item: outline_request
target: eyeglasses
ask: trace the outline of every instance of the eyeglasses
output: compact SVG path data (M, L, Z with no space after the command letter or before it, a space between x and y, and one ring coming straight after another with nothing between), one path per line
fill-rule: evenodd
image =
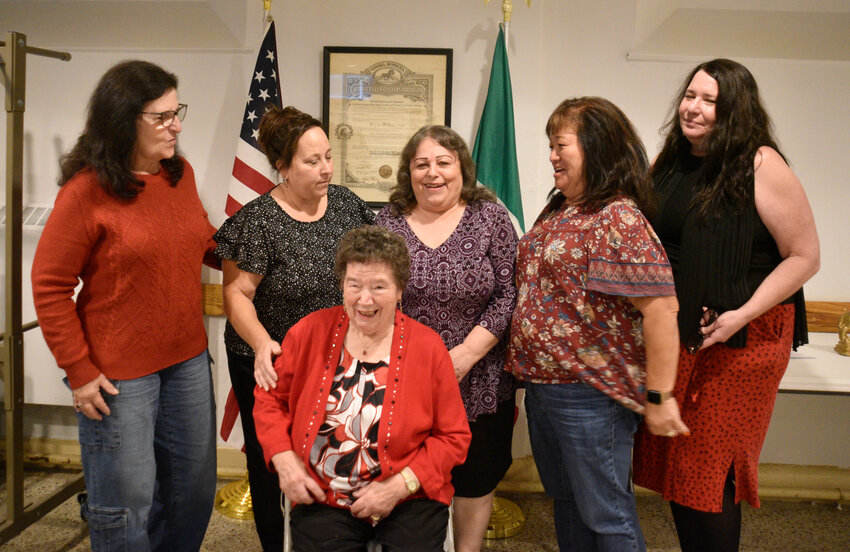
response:
M158 118L163 127L170 127L173 123L175 117L181 122L184 120L187 112L187 104L178 104L177 110L169 110L161 112L139 112L142 114L154 115Z
M686 343L686 347L690 353L694 354L702 347L704 340L704 335L701 330L703 328L711 325L718 319L719 313L713 309L709 309L704 312L700 322L700 326L689 338Z

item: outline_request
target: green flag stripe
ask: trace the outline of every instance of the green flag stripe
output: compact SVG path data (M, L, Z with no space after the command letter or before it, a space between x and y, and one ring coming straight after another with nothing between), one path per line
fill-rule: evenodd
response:
M519 222L520 229L524 231L524 225L516 150L511 82L503 30L500 26L494 53L487 96L481 117L473 149L472 156L477 168L477 180L493 191Z

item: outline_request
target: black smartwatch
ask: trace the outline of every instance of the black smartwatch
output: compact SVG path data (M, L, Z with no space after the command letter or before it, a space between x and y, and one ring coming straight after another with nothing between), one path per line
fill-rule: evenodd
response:
M672 397L673 395L671 391L662 392L653 390L647 390L646 393L646 402L652 404L659 405L666 400Z

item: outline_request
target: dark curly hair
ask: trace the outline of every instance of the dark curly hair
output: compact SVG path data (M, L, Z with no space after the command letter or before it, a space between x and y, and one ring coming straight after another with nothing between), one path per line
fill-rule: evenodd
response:
M315 118L291 106L281 108L273 106L266 111L261 120L259 127L258 144L272 166L277 170L279 164L284 168L288 168L297 149L298 142L303 134L313 127L322 127L321 122Z
M60 159L60 186L64 185L79 171L89 168L95 172L99 184L108 194L125 199L133 199L145 185L132 172L132 157L137 138L136 129L136 120L144 105L163 96L169 90L177 88L178 81L175 75L150 62L138 60L129 60L114 65L102 76L89 101L87 118L84 130L72 150ZM174 156L161 162L173 187L182 178L184 166L176 147Z
M405 289L410 277L410 256L404 239L397 234L383 227L374 225L366 225L349 231L340 240L336 253L334 272L341 287L348 263L383 263L390 267L393 273L395 281L400 290Z
M410 213L417 204L412 186L410 174L410 164L419 146L426 138L430 138L445 148L457 155L461 165L462 181L461 198L467 205L479 200L495 202L496 198L495 194L487 188L477 185L475 165L465 142L455 131L448 127L440 125L431 125L420 128L409 140L402 150L397 177L397 184L392 188L389 200L391 210L396 216Z
M768 146L779 152L774 136L772 123L761 101L757 84L751 72L743 65L732 60L721 58L702 63L693 69L685 79L671 108L671 114L661 130L664 140L662 148L652 168L652 177L663 175L687 158L692 146L682 132L679 118L678 109L693 78L699 71L703 71L717 81L718 91L715 106L715 122L708 137L704 160L703 186L694 196L694 204L702 218L721 216L725 208L741 209L750 199L754 170L754 160L757 150L762 146Z
M635 129L627 117L615 104L601 97L579 97L565 100L554 110L547 121L546 134L550 137L566 127L575 131L584 156L583 171L585 187L578 202L590 210L599 210L619 196L625 196L635 201L639 209L649 216L654 204L648 161L644 147ZM556 188L549 193L553 208L561 205L565 198Z

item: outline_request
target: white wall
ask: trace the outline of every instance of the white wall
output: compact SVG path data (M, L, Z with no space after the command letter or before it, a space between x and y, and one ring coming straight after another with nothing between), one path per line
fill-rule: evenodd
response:
M552 183L543 128L550 112L563 98L579 95L602 95L617 103L635 123L652 157L659 149L658 129L668 112L673 94L695 61L628 61L626 55L634 44L639 7L644 22L647 3L642 0L538 0L529 8L521 1L515 1L509 48L513 85L518 154L526 221L533 222ZM201 196L215 225L221 222L236 133L244 104L244 96L261 33L259 0L245 0L245 48L196 51L185 48L134 50L78 48L69 64L30 56L26 121L25 202L51 202L56 192L57 156L69 148L82 127L85 103L96 81L108 66L127 57L142 57L161 64L179 75L181 100L191 105L180 143L196 170ZM303 2L294 0L274 0L271 11L277 21L278 47L284 101L321 118L322 46L388 46L453 48L454 54L452 126L470 142L474 137L484 97L500 11L500 2L444 0L381 0ZM840 226L846 206L839 199L844 177L850 173L850 102L850 62L791 61L772 59L741 59L754 73L776 126L779 141L806 189L818 222L822 245L822 269L806 287L808 300L850 301L850 289L841 283L848 268ZM850 466L850 439L832 439L831 434L846 435L850 404L847 397L780 396L762 460L766 461ZM209 327L218 383L227 384L220 321L211 321ZM28 392L60 378L50 369L28 378ZM65 431L51 413L49 422L32 424L33 431L54 435ZM30 260L37 235L25 233L25 263ZM33 29L14 28L37 37L39 20L32 18ZM24 290L26 320L32 316L28 289ZM104 21L117 29L135 22ZM0 0L0 31L5 32L2 13L4 1ZM185 21L183 31L191 36L192 21ZM30 43L36 46L61 48L62 44ZM47 415L40 409L31 409L38 420ZM242 20L229 25L239 30ZM765 35L764 41L783 39Z
M181 148L195 168L200 195L214 225L219 225L225 218L223 207L237 133L240 126L247 86L262 28L261 10L252 10L252 17L247 22L232 13L232 4L221 9L232 18L229 25L236 29L242 26L241 37L247 47L234 49L228 36L227 47L196 49L187 40L171 45L152 39L149 49L120 47L122 29L137 23L125 18L100 23L113 27L110 44L100 46L85 43L75 37L74 48L67 48L53 31L47 33L38 25L42 19L75 18L72 14L51 12L45 2L38 2L43 18L11 18L18 13L4 8L21 3L0 1L0 40L6 40L6 32L12 30L27 35L28 44L35 47L69 51L73 55L70 62L28 55L24 147L24 204L52 204L57 192L58 157L72 147L84 124L86 103L97 81L109 66L124 59L143 58L159 64L178 75L180 99L190 105L180 142ZM45 345L38 329L25 335L25 394L27 405L26 433L35 437L76 438L76 425L70 406L58 407L36 405L71 405L70 394L61 382L62 375ZM211 352L217 364L213 369L218 403L223 405L229 383L222 340L223 320L211 319L207 323ZM23 239L24 284L23 295L23 318L25 322L34 319L29 276L31 262L39 235L36 229L25 229ZM220 282L220 274L205 268L205 281ZM256 2L247 2L240 9L243 19L249 3L256 8ZM5 152L6 134L0 135L0 146ZM183 32L191 33L191 23L184 23ZM4 155L0 160L0 170L6 171ZM0 227L0 238L5 239L4 228ZM4 312L0 312L0 323L4 323ZM5 267L0 265L0 277L5 272Z

